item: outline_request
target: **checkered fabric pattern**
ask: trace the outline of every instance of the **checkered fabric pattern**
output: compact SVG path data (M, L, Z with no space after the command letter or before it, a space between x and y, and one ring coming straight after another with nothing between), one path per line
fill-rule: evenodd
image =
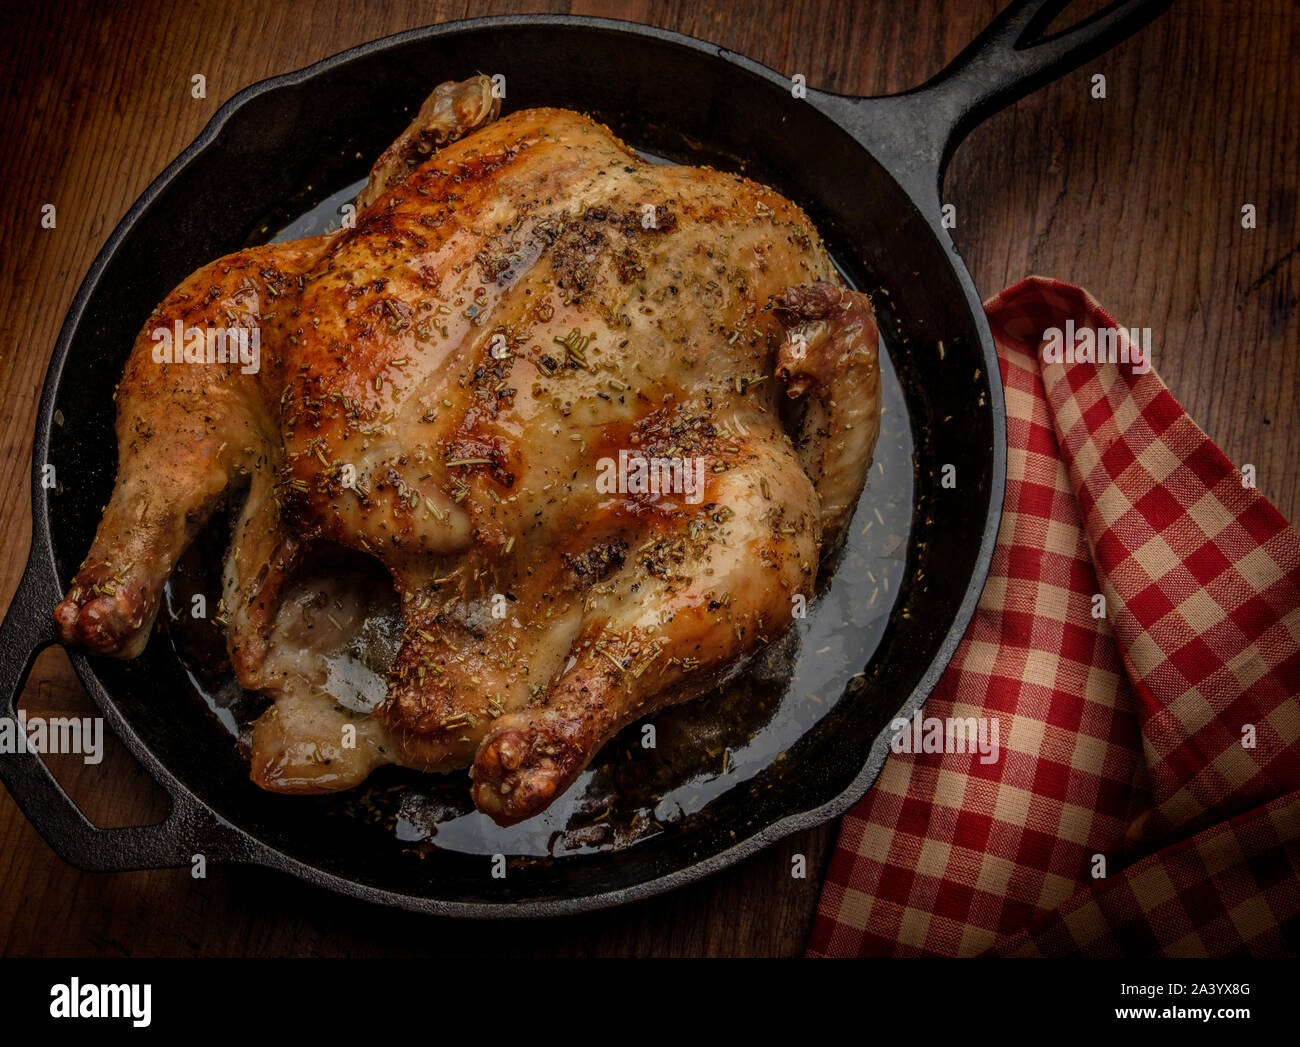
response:
M810 955L1278 955L1300 949L1300 537L1181 409L1154 371L1138 375L1130 364L1046 363L1039 351L1048 328L1116 328L1116 323L1087 293L1069 284L1030 277L986 303L1006 391L1009 450L1005 510L988 581L971 625L922 716L997 718L1001 757L985 765L978 754L891 753L878 782L843 821L808 951Z

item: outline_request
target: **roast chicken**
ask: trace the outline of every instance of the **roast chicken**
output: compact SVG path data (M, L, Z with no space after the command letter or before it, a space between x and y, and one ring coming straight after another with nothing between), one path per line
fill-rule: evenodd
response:
M877 437L880 393L876 327L868 297L846 288L806 214L772 189L715 169L648 163L592 118L560 109L528 109L502 117L488 77L439 86L398 140L380 157L356 203L355 221L328 235L238 250L193 272L156 309L133 345L117 394L118 475L90 552L53 614L63 642L119 659L138 656L150 636L166 580L186 546L222 506L233 518L219 611L238 683L274 700L251 728L251 777L269 791L312 793L351 788L385 762L440 773L468 767L475 806L502 825L539 814L571 785L601 746L626 724L715 687L785 631L812 596L819 564L857 505ZM377 558L393 580L403 628L379 695L343 701L321 658L362 627L365 600L348 601L343 577L299 577L309 551L332 544ZM159 351L162 330L256 334L259 357Z

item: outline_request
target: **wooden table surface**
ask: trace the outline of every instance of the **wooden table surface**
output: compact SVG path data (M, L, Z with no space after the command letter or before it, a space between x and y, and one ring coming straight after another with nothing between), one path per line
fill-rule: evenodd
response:
M957 207L956 241L985 297L1029 273L1050 275L1086 285L1125 326L1152 327L1157 368L1175 395L1235 462L1255 464L1260 489L1292 520L1300 516L1297 301L1300 76L1292 62L1300 47L1300 7L1289 0L1231 4L1178 0L1173 10L1135 39L989 120L970 135L949 169L943 198ZM96 252L139 194L231 95L256 80L290 71L355 44L414 26L477 15L542 10L607 15L663 26L716 42L816 86L843 93L882 94L918 84L952 58L996 12L995 0L722 3L718 0L618 0L341 3L193 0L183 4L117 3L87 15L80 4L10 2L0 14L1 167L0 245L0 600L7 604L28 552L31 440L45 367L65 313ZM217 868L197 884L185 870L109 875L82 874L61 863L0 790L0 955L430 955L445 954L799 955L804 948L835 826L800 834L736 868L663 898L575 920L484 925L425 919L351 903L262 870ZM163 795L119 748L97 769L57 760L56 771L92 821L105 826L154 822L166 812ZM93 711L61 650L43 653L20 704L28 713ZM809 879L791 880L789 859L797 851L809 856ZM41 207L56 204L57 228L41 229ZM1089 97L1094 73L1107 77L1106 99ZM206 76L207 98L190 97L194 73ZM1257 209L1257 228L1240 226L1245 203Z

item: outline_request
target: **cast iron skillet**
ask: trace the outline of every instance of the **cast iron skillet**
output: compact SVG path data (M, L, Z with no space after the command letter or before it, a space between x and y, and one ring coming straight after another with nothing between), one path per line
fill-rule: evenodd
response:
M462 916L544 916L579 912L655 895L730 865L776 840L841 814L874 783L889 750L891 719L910 716L922 705L952 655L977 604L998 531L1005 475L1005 418L995 350L975 288L941 223L939 188L945 163L958 142L980 120L1123 40L1162 12L1170 0L1122 0L1064 32L1043 34L1068 0L1016 0L937 78L901 96L861 99L813 90L796 99L789 79L725 49L660 29L594 18L527 16L479 19L414 30L360 46L305 69L250 86L222 107L196 141L153 183L114 232L75 297L49 365L33 446L33 536L29 562L0 631L0 713L10 716L37 653L54 641L50 612L88 547L115 473L111 395L133 338L152 308L182 276L244 243L269 209L312 186L335 190L359 178L435 83L482 71L507 75L507 109L551 105L587 111L639 149L744 172L802 204L856 285L871 290L904 392L915 444L912 567L924 577L898 606L861 686L790 749L782 775L767 771L759 787L718 798L714 818L690 821L624 850L521 865L494 882L481 856L439 850L415 864L392 848L364 848L301 826L292 801L253 788L231 746L200 744L196 716L165 699L187 688L175 652L157 640L128 664L71 651L72 663L111 730L171 797L171 813L158 825L101 830L87 822L36 754L0 756L0 777L38 831L64 859L85 870L119 870L187 865L198 851L210 861L260 863L351 896L435 914ZM54 464L62 486L49 492L40 481L44 463ZM943 464L955 465L958 486L946 491L937 480Z

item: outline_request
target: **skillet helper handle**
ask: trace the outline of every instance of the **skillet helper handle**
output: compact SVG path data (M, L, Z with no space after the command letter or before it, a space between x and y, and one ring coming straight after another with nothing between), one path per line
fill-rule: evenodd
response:
M39 754L8 745L0 746L0 779L35 829L61 858L84 871L120 871L189 865L193 854L202 853L209 859L230 858L233 837L184 793L170 790L171 810L163 822L147 826L100 829L88 820L59 783ZM56 641L51 612L59 598L49 570L31 557L0 627L0 715L10 720L9 738L17 742L18 730L16 706L38 654Z

